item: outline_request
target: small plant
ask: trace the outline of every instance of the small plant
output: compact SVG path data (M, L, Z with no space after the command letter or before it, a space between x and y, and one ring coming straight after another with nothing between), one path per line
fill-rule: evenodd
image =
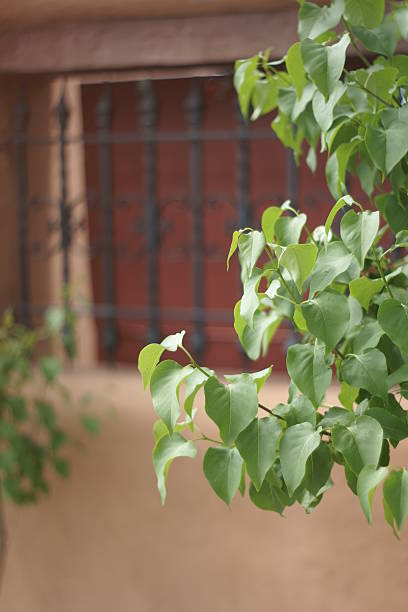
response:
M384 0L334 0L328 7L300 1L298 28L299 38L282 61L271 61L268 52L237 62L234 81L243 115L252 119L274 111L272 127L283 144L293 149L298 160L307 146L306 161L313 171L317 165L316 146L327 155L326 173L329 189L337 201L322 225L309 229L306 216L287 203L264 210L261 229L244 228L234 232L226 266L237 250L240 263L243 294L234 311L234 328L247 355L254 360L267 352L270 341L283 319L292 322L300 341L288 348L286 362L290 383L287 403L268 408L258 402L258 394L273 366L261 372L228 376L224 385L213 371L199 365L183 345L183 332L166 338L161 344L150 344L140 352L139 365L145 387L149 384L154 408L160 419L154 426L156 445L152 456L163 503L166 477L171 461L177 456L196 456L195 440L210 442L204 458L204 473L215 493L229 505L239 489L243 495L248 475L250 500L260 509L280 512L297 502L309 513L333 484L331 473L334 462L343 466L349 489L358 497L365 516L371 523L373 491L383 481L384 517L398 536L408 512L408 468L390 467L390 451L408 436L408 421L403 399L408 397L408 115L408 56L395 53L400 38L408 39L408 4L394 1L386 12ZM194 440L181 434L196 431L193 406L198 390L204 389L206 413L219 429L219 440L214 440L199 431ZM363 205L347 193L347 174L355 175L367 197ZM164 350L186 352L190 364L184 367L169 359L159 362ZM328 405L324 396L335 378L340 384L337 406ZM352 70L345 69L346 51L352 45L362 67ZM180 423L180 384L185 383L184 405L185 419Z
M36 502L40 494L49 493L50 468L64 478L69 475L69 463L63 453L70 438L61 426L55 407L55 401L70 402L70 393L59 380L63 363L50 353L50 343L62 332L63 343L72 358L74 351L73 328L74 322L72 313L56 308L47 310L44 326L33 329L29 329L15 322L12 311L5 311L0 329L0 480L4 497L17 504L26 504ZM84 427L92 433L96 432L97 418L83 413L80 417ZM3 538L5 527L0 523L0 555L4 551Z

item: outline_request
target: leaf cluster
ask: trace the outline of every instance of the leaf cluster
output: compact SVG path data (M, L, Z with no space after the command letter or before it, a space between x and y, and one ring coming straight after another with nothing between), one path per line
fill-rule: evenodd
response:
M408 436L408 421L404 402L408 397L408 107L406 103L408 83L408 59L395 51L400 38L408 39L408 5L394 2L386 12L384 0L335 0L325 7L302 1L299 11L299 38L282 61L270 61L269 51L236 63L234 81L243 115L253 120L273 111L272 128L284 145L292 148L298 159L307 144L307 163L314 170L318 145L327 156L326 169L327 182L336 202L322 226L308 228L306 215L286 203L265 209L259 229L244 228L234 232L226 264L237 254L241 265L242 296L234 309L234 327L242 347L252 360L267 354L271 340L283 321L291 323L299 340L288 348L286 362L290 383L287 403L266 408L257 397L272 367L256 373L227 376L223 382L210 369L198 365L183 344L183 332L142 349L138 365L160 419L155 426L154 462L163 503L166 495L165 480L171 461L178 456L195 457L198 439L211 444L204 457L203 471L215 493L229 505L239 490L243 495L249 480L249 497L258 508L279 512L298 502L309 513L332 485L331 471L335 462L343 467L349 488L359 499L364 514L370 523L372 498L376 487L383 481L384 516L397 536L408 513L408 469L390 466L390 451ZM203 388L206 413L219 429L219 440L213 440L199 430L195 439L195 396ZM346 193L347 175L356 174L371 206L367 209ZM184 368L173 360L159 361L164 351L184 350L190 361ZM349 71L345 67L347 50L352 46L364 67ZM338 404L328 406L325 393L336 379L339 384ZM185 385L183 421L180 387Z
M64 346L73 347L73 343L69 341L72 330L73 317L63 309L52 308L47 311L44 325L31 330L16 322L11 311L5 311L0 328L0 480L5 496L17 504L25 504L35 502L40 494L49 492L50 471L54 471L62 477L68 477L70 469L69 463L64 454L65 447L70 442L70 438L60 423L55 407L55 400L66 403L70 401L70 394L60 381L62 362L49 351L50 341L62 332ZM95 418L85 414L82 416L83 426L89 431L95 432Z

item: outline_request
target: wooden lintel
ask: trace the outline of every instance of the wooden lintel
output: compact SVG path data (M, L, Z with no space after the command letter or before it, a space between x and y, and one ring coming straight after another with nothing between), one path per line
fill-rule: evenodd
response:
M127 70L228 64L239 58L249 56L270 46L273 57L281 57L296 38L296 9L270 13L208 17L190 17L182 18L92 22L85 22L43 27L29 30L0 33L0 73L29 74L74 74L116 70Z

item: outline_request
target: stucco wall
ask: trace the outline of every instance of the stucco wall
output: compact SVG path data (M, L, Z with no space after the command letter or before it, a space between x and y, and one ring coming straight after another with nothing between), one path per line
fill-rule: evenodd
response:
M375 496L374 524L369 528L356 499L348 489L341 470L334 469L335 488L329 491L320 506L309 517L299 508L287 509L286 518L254 508L247 499L234 499L231 512L211 491L202 473L203 446L195 460L179 459L171 466L168 482L168 497L165 508L161 507L151 462L153 410L135 371L122 372L83 372L67 376L66 381L75 392L93 391L94 409L105 418L100 438L85 441L86 447L71 448L72 476L67 482L56 481L51 495L35 507L19 508L8 507L9 554L0 601L1 612L207 612L292 611L367 612L382 610L405 612L408 593L407 563L408 559L407 528L401 542L397 541L383 518L379 491ZM261 401L270 406L287 398L287 384L272 374L271 382L262 391ZM407 465L408 454L406 445L394 454L393 463ZM64 411L64 420L72 432L79 433L73 418ZM207 419L200 420L207 433L212 431ZM109 413L110 405L114 407L114 416Z

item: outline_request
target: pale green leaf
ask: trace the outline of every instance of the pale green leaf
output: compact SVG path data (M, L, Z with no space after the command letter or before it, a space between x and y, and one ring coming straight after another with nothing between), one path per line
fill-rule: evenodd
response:
M375 28L381 24L384 14L384 7L385 3L384 0L345 0L345 16L352 26L363 26L366 28Z
M294 217L283 216L278 219L275 224L275 231L277 240L280 245L285 246L298 243L304 226L307 219L306 214L302 213Z
M275 224L276 222L282 214L283 210L279 207L271 206L264 211L262 215L262 221L261 223L263 232L267 243L275 243Z
M306 422L288 428L283 435L280 444L280 458L283 477L287 486L289 495L291 496L303 480L305 473L307 460L320 443L320 438L319 433L314 430L313 426L310 423Z
M334 28L338 25L344 9L344 0L334 0L330 6L324 6L320 7L313 3L309 2L302 2L298 17L298 32L300 40L307 38L315 39L325 32Z
M384 467L377 468L372 465L366 465L361 471L358 477L357 484L357 492L361 506L369 524L372 522L372 500L376 488L386 477L388 473L388 469Z
M398 532L401 531L404 521L408 515L408 470L404 469L396 471L392 471L384 483L383 492L383 496L389 510L396 525Z
M279 265L281 265L287 269L301 294L302 288L305 281L312 271L315 263L318 251L317 247L313 244L309 243L307 244L292 244L287 247L279 258Z
M257 490L259 490L264 480L266 474L274 462L277 443L282 431L282 427L278 419L271 416L260 419L256 418L240 433L236 440L236 445L242 458L243 458L246 464L248 473Z
M233 498L239 489L242 473L242 465L243 461L236 448L224 448L218 447L208 449L204 457L203 467L204 473L209 483L218 497L219 497L229 506Z
M289 49L286 56L286 63L287 71L293 82L296 92L298 98L301 98L305 86L307 82L301 54L301 46L299 42L295 42Z
M139 354L138 361L138 368L142 376L143 383L143 387L146 388L150 384L151 376L159 361L161 356L165 349L162 345L155 343L147 345L143 348Z
M383 440L383 432L381 427L376 420L366 415L363 415L356 418L355 422L347 426L336 424L332 426L332 442L335 449L343 455L347 463L356 476L359 474L365 465L372 465L377 467L381 452Z
M344 336L349 324L350 314L348 299L343 295L327 291L319 293L317 297L302 303L301 307L308 329L312 335L321 340L326 346L328 352L332 350L340 341Z
M365 276L363 276L350 282L350 293L361 305L367 312L371 301L374 296L382 290L384 286L384 282L381 278L375 279L370 279Z
M248 374L242 374L228 385L223 385L214 377L209 378L204 387L205 393L205 409L208 415L217 425L220 431L220 435L225 444L230 445L234 442L239 433L244 430L255 417L258 411L258 402L256 384Z
M387 299L380 305L377 316L379 324L392 341L408 356L408 306L395 299Z
M151 377L150 389L153 405L156 412L166 425L171 434L178 418L180 414L180 407L178 394L180 385L185 378L194 371L192 366L188 366L182 367L177 363L171 360L165 360L156 367Z
M362 269L365 258L375 239L379 228L379 215L378 211L373 212L367 211L357 213L350 209L342 219L340 227L340 232L342 240L349 250L355 256Z
M344 68L346 51L350 41L349 34L344 34L339 42L331 46L327 46L321 45L307 38L302 41L301 45L301 49L303 61L306 71L326 99L334 90L339 80Z
M164 504L166 496L166 478L170 464L177 457L187 457L194 458L197 452L193 442L185 440L179 433L173 433L172 437L168 435L160 437L153 452L153 461L154 467L157 477L158 488L161 496L162 504Z
M331 370L325 360L325 347L317 342L313 346L309 344L298 344L290 346L288 349L286 362L289 375L300 391L310 399L315 408L319 407L331 382L332 374Z
M362 388L379 397L387 397L388 388L387 377L387 366L384 354L377 349L368 349L365 353L357 355L355 354L349 354L341 364L340 371L342 379L352 386Z

